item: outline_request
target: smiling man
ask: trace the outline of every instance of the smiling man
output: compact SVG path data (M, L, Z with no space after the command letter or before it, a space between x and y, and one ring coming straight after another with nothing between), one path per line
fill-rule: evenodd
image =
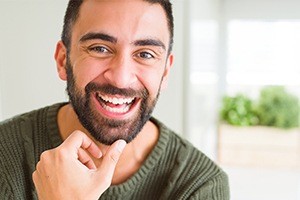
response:
M208 158L189 143L178 136L151 115L158 98L161 89L165 88L173 61L172 47L173 41L173 20L171 3L167 0L70 0L65 16L62 38L57 44L55 56L59 77L66 82L70 103L60 103L27 113L2 122L0 126L0 193L1 199L108 199L205 199L225 200L229 199L229 188L226 174Z

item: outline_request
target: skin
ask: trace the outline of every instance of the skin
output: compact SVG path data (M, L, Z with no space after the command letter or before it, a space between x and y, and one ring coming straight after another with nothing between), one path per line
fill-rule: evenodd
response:
M169 33L166 16L162 7L157 4L152 5L146 2L138 0L116 0L112 1L88 0L81 5L80 16L74 25L72 32L70 57L77 86L83 94L86 85L91 82L102 84L110 84L118 88L147 89L152 100L156 98L160 88L166 88L168 74L173 62L173 54L168 55L169 41ZM71 105L67 104L58 111L58 123L61 136L64 141L59 147L46 151L42 154L36 170L33 174L33 179L40 199L98 199L101 195L111 184L115 185L124 182L138 170L156 144L159 136L158 128L150 120L146 123L136 138L130 143L126 145L125 141L119 140L109 146L104 145L94 139L81 124ZM63 80L67 80L66 69L66 48L60 40L56 47L55 57L59 77ZM135 107L125 114L117 115L104 113L98 108L98 104L95 100L92 105L94 110L105 117L116 119L132 119L136 114L141 102ZM99 33L111 36L114 40L93 39L83 40L82 38L91 33ZM139 41L149 41L149 39L160 43L142 43ZM92 50L95 46L99 47L97 51Z

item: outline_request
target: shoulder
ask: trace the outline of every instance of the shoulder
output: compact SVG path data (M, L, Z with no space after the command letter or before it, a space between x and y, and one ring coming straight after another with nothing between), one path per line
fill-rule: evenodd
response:
M59 107L60 107L66 103L58 103L50 106L48 106L30 111L25 113L21 114L15 116L0 122L0 133L2 133L3 134L8 131L9 132L15 132L15 131L17 127L22 125L23 124L30 123L30 121L47 118L48 111L50 110L51 114L56 114ZM0 135L1 138L1 134Z
M55 122L56 118L57 112L61 105L63 105L62 103L58 103L50 106L48 106L18 115L0 122L0 152L16 146L20 144L19 148L21 148L25 143L37 138L39 134L43 134L45 138L45 133L49 126L50 122Z
M26 114L18 115L0 122L0 142L3 144L7 144L7 141L12 141L17 140L20 136L21 138L21 133L24 125L27 119L30 117L31 113L24 113Z
M7 139L11 139L12 136L16 136L21 134L22 131L20 131L25 129L27 124L29 125L33 119L34 120L36 118L40 118L37 116L41 114L49 107L44 107L46 108L43 108L35 110L21 114L17 115L13 117L0 122L0 138Z
M35 165L43 149L50 147L49 143L49 138L45 130L47 130L47 120L49 120L49 116L50 110L59 106L58 105L49 106L39 109L22 114L16 116L1 122L0 123L0 184L2 187L0 193L5 190L6 193L24 197L30 193L31 187L31 175L35 168ZM56 115L53 110L53 115Z
M6 193L6 195L19 195L24 196L25 194L24 186L26 185L25 180L28 180L29 174L26 168L30 167L30 165L24 167L24 164L26 164L26 152L24 135L26 127L31 123L27 123L25 119L30 118L30 112L25 114L19 115L1 122L0 123L0 159L1 177L0 175L1 192Z
M0 153L3 154L2 158L6 157L10 158L11 157L18 157L17 155L13 155L17 152L23 152L24 146L29 141L33 138L33 133L37 126L41 126L35 124L42 124L39 122L43 121L47 117L43 117L47 111L49 107L39 109L35 110L25 113L18 115L0 122Z
M192 197L197 197L194 199L201 199L208 195L217 195L222 196L222 200L229 199L229 195L228 176L217 164L198 149L193 146L190 142L180 136L160 122L154 118L154 122L159 126L161 134L167 135L169 139L165 155L167 157L172 157L174 160L172 167L170 182L174 188L178 187L175 194L174 198L179 199L188 199Z

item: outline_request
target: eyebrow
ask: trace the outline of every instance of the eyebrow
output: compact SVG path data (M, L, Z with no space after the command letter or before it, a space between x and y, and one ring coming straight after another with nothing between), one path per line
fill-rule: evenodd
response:
M157 39L142 39L140 40L134 41L134 43L132 43L136 46L157 46L163 48L165 51L166 49L166 48L164 44L164 43Z
M88 33L84 35L80 38L80 42L84 42L90 40L98 39L106 41L113 43L117 43L117 38L114 37L104 33L96 33L90 32L92 33Z
M97 33L91 32L82 36L79 41L81 42L85 42L89 40L93 40L98 39L105 41L107 41L113 43L117 43L117 38L114 37L105 33ZM166 47L163 42L158 39L141 39L133 42L134 45L137 46L157 46L163 48L165 51L166 49Z

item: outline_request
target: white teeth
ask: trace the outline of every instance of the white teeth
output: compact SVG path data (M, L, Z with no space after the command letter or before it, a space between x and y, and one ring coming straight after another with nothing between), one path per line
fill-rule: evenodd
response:
M98 92L97 94L98 96L105 101L108 102L115 104L127 104L131 103L134 99L135 98L123 98L109 97L105 95L100 95Z
M103 101L108 102L115 105L116 106L110 106L102 102L101 104L104 109L112 113L118 113L120 114L125 113L129 111L131 106L131 102L132 104L135 98L124 98L110 97L106 95L102 95L98 93L97 94L98 98L101 98Z
M104 109L105 109L110 112L115 113L124 113L128 112L128 111L130 107L131 106L127 106L120 108L114 108L104 105L103 104Z

